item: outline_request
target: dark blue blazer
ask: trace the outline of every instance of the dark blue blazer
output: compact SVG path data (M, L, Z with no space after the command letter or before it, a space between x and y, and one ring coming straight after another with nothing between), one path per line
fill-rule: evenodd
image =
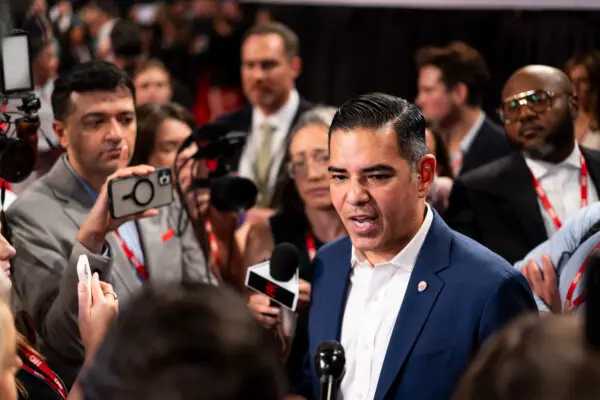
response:
M522 313L537 311L530 287L524 277L503 259L469 238L453 231L446 225L438 214L434 212L434 219L418 257L392 334L375 394L375 400L392 399L448 399L461 375L477 350L489 337L498 331L508 322ZM309 361L313 393L318 394L318 380L314 368L315 351L321 342L329 340L340 340L342 323L351 269L351 241L346 237L324 246L316 255L309 321ZM428 283L426 290L419 292L416 287L421 280Z

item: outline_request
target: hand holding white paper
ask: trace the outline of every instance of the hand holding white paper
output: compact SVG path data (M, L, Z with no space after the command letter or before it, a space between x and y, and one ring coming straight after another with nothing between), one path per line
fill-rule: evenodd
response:
M77 271L79 282L85 283L87 286L88 295L89 299L89 304L91 304L92 297L91 294L91 287L92 275L87 255L83 254L79 256L77 267Z

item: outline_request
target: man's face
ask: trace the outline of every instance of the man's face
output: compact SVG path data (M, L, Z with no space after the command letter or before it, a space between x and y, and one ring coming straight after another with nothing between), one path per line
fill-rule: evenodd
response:
M118 89L113 92L98 92L72 93L71 102L72 111L64 122L56 121L54 125L56 134L60 139L61 145L66 149L70 161L78 166L81 171L87 175L107 177L117 170L122 147L126 145L131 156L134 148L137 128L134 102L131 92L127 89Z
M156 103L162 104L170 101L172 97L172 91L169 74L165 71L159 68L151 68L137 75L134 80L134 83L136 91L136 98L137 104Z
M573 140L573 119L577 109L576 100L567 93L561 82L550 77L538 76L532 73L525 73L511 77L502 91L504 119L504 127L510 140L520 147L532 157L542 159ZM551 91L554 95L548 95Z
M242 63L241 70L243 89L251 104L269 111L274 112L285 103L290 92L294 87L294 80L298 76L300 68L300 61L296 58L290 60L286 55L284 41L278 34L266 34L264 35L253 35L247 38L242 46Z
M333 131L330 142L330 189L332 202L340 216L356 248L362 252L396 252L399 246L405 244L414 233L415 221L422 217L420 213L424 206L424 199L428 192L435 168L435 161L432 156L418 164L417 173L412 173L408 161L400 155L395 132L390 127L379 131L368 129L357 129L349 131Z
M455 107L451 94L443 80L441 70L434 66L424 66L419 70L418 87L418 94L415 102L422 112L426 119L431 120L439 124L441 124L450 117Z

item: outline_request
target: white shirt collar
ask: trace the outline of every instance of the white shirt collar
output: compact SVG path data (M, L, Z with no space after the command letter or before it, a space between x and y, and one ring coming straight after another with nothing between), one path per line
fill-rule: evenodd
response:
M433 213L428 205L426 203L426 215L422 224L418 231L404 248L387 263L398 267L402 267L408 271L412 271L416 262L416 261L433 221ZM360 259L357 253L357 249L352 245L351 264L352 268L357 267L371 267L367 260Z
M480 110L478 119L475 122L467 134L463 138L460 143L460 147L461 153L465 154L470 150L471 145L484 122L486 117L485 111Z
M298 108L300 99L297 91L293 89L287 101L276 113L266 116L262 113L258 107L253 107L253 115L252 119L253 123L253 131L258 130L261 124L265 122L274 127L278 132L283 126L287 126L293 120Z
M554 164L544 161L527 157L525 157L526 163L536 179L542 179L546 175L552 171L558 169L565 168L563 167L576 168L578 171L581 167L581 152L577 143L576 143L573 150L569 156L564 160L558 164Z

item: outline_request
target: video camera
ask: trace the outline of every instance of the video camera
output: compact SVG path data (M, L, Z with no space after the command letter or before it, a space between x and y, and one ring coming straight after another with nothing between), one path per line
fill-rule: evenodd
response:
M210 202L218 211L223 212L245 210L254 206L258 192L257 188L251 180L234 175L233 161L240 154L246 139L246 134L241 132L232 132L228 124L220 121L203 125L197 128L181 147L180 151L189 146L192 142L197 142L198 150L193 157L196 160L214 160L216 167L210 171L209 177L192 180L190 191L206 188L210 189Z
M30 39L28 32L21 30L16 30L3 36L0 52L0 102L1 106L0 113L0 178L10 182L17 183L25 180L38 165L37 147L38 139L37 133L40 126L40 121L37 113L41 106L40 100L34 93L33 73L31 60ZM17 108L21 113L18 118L12 121L12 113L7 112L8 103L10 99L21 100L21 104ZM15 129L10 132L13 124Z

